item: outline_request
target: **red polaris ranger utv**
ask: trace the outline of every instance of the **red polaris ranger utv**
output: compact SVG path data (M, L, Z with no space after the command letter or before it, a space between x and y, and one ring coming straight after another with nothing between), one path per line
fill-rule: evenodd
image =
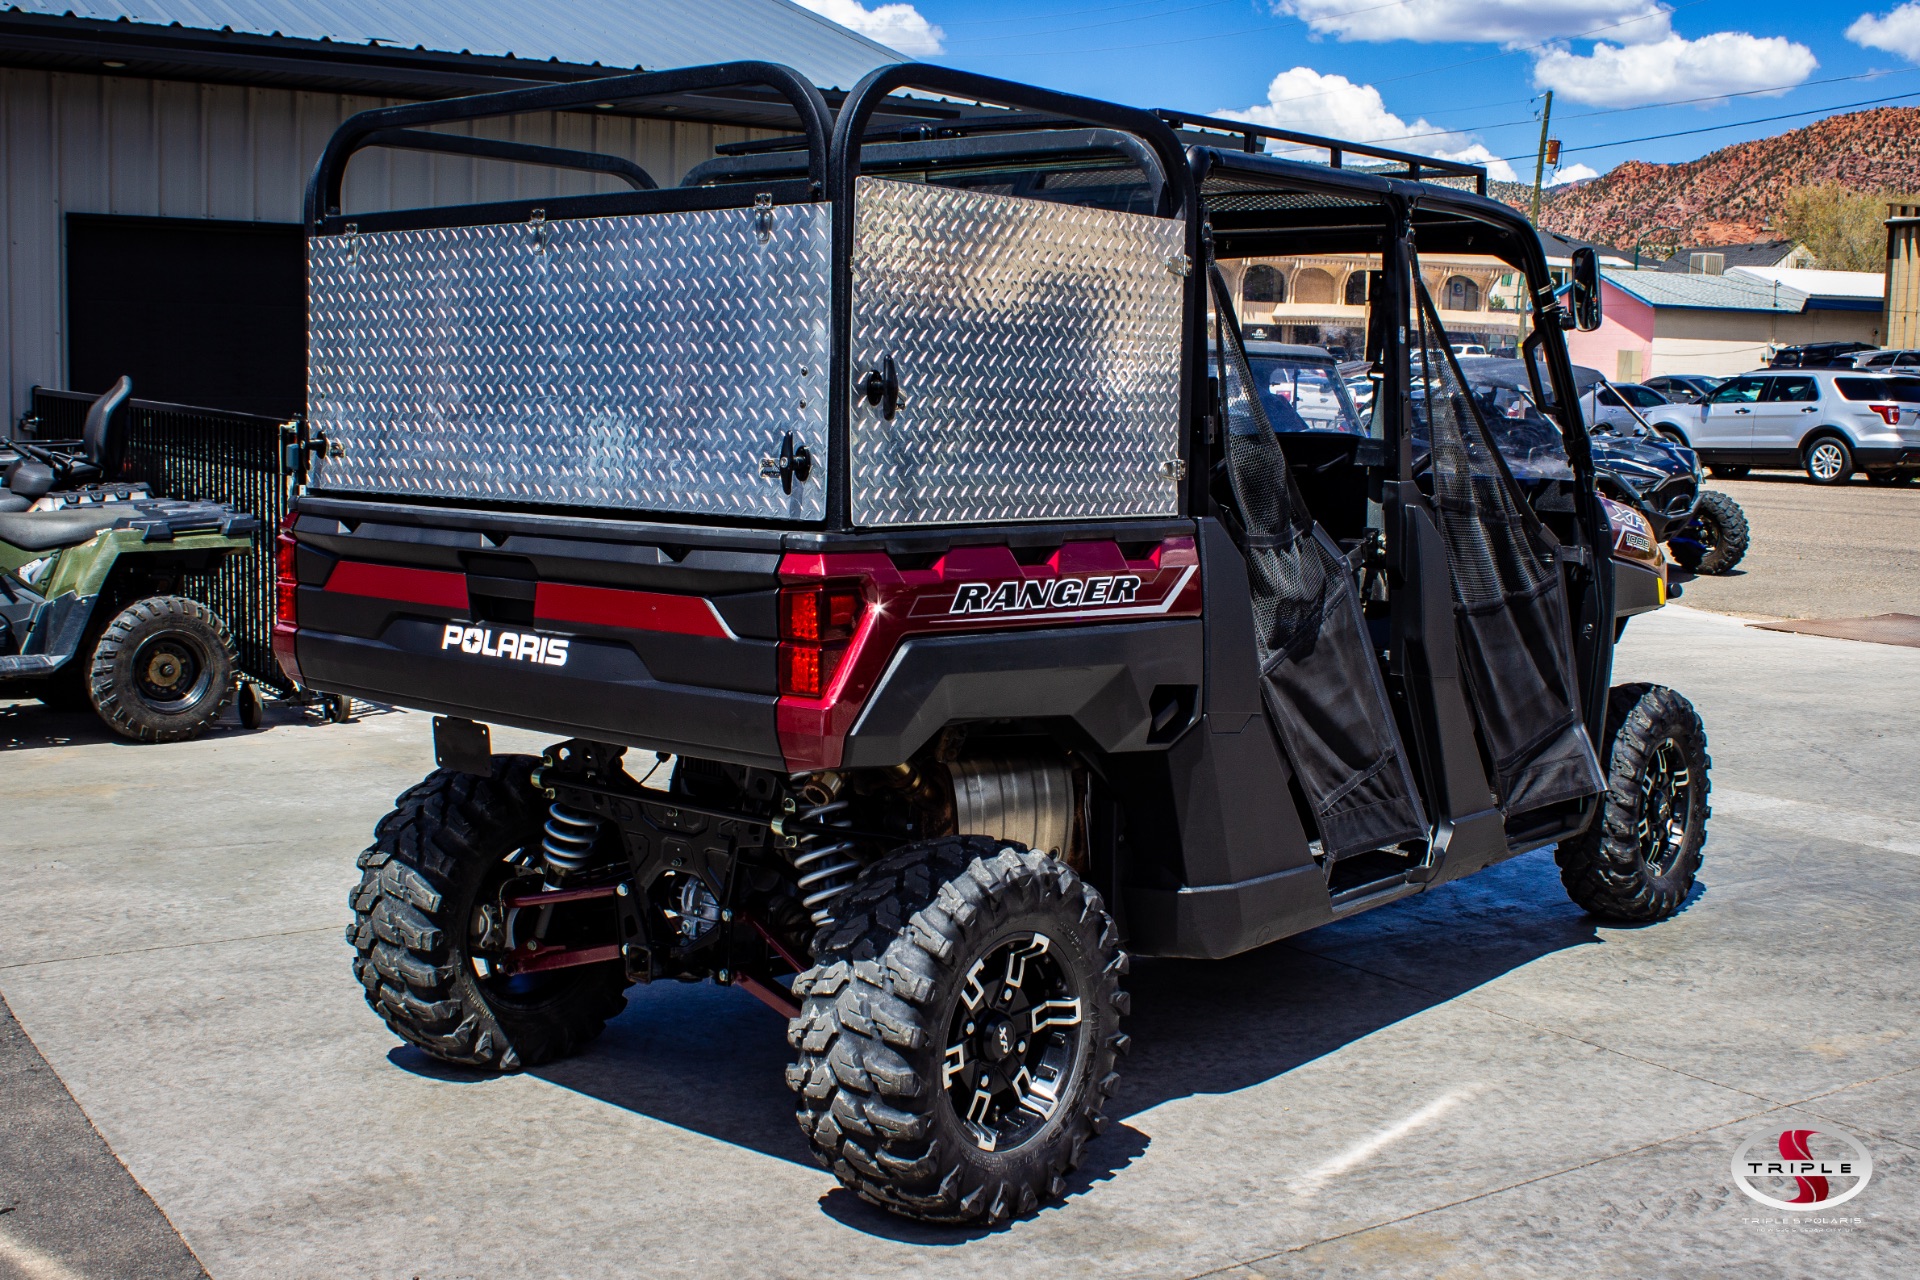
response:
M628 985L672 978L738 985L788 1016L799 1123L822 1163L874 1204L934 1222L995 1223L1060 1194L1118 1085L1129 956L1224 957L1406 896L1551 843L1573 900L1600 916L1646 922L1674 913L1693 886L1709 808L1704 729L1684 698L1658 686L1608 687L1618 620L1665 601L1665 572L1643 520L1597 495L1561 330L1599 323L1593 261L1557 288L1531 227L1465 166L1228 122L1136 110L922 65L875 71L835 111L787 68L744 62L377 110L350 119L329 143L310 186L311 417L326 446L281 541L281 658L307 687L434 712L437 767L375 829L348 934L368 1001L399 1037L444 1060L509 1071L580 1050L622 1009ZM457 207L359 213L341 203L348 160L373 147L449 152L558 170L560 195ZM628 159L427 128L530 112L759 122L683 174L649 174ZM1242 344L1241 312L1367 362L1365 432L1275 431L1282 410L1312 419L1355 388L1275 375ZM1505 408L1471 388L1449 348L1498 312L1520 316L1531 392ZM492 754L485 721L555 734L541 758ZM1304 332L1284 311L1290 296L1331 306L1350 332Z

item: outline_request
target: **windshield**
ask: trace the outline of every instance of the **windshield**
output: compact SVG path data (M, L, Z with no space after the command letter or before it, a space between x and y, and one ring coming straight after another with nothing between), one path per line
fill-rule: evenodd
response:
M1506 361L1497 362L1500 367L1480 370L1480 361L1461 362L1462 373L1482 419L1517 481L1571 479L1573 475L1557 425L1536 407L1529 393L1518 389L1505 374ZM1429 436L1422 384L1416 382L1413 392L1413 443L1417 454L1429 450Z
M1365 435L1357 410L1334 362L1303 357L1248 354L1248 359L1266 414L1276 433L1326 431L1357 435Z

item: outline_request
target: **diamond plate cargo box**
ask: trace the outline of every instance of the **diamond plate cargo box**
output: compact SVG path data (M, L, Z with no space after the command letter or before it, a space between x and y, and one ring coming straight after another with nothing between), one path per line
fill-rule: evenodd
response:
M856 399L850 424L853 523L880 526L1172 514L1178 505L1179 359L1186 259L1180 221L964 190L862 177L856 187L851 353L854 377L894 360L900 389L896 413Z
M830 206L797 205L335 235L310 239L310 415L330 446L312 481L316 490L778 520L818 520L824 513L830 302ZM809 480L788 486L762 472L789 436L817 459Z

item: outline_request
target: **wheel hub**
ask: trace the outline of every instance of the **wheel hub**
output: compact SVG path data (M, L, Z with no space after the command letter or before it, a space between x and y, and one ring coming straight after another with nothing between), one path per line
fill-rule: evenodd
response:
M193 699L201 692L203 665L194 647L177 635L160 635L149 639L135 656L132 671L137 690L149 701L164 704L174 704Z
M942 1071L944 1090L957 1118L981 1149L1007 1151L1034 1139L1045 1126L1065 1090L1079 1056L1083 1029L1083 1004L1045 934L1024 933L1002 941L969 969L952 1021Z
M1679 744L1669 738L1662 741L1650 760L1643 779L1638 836L1641 854L1650 870L1658 876L1670 870L1685 842L1691 807L1692 777Z

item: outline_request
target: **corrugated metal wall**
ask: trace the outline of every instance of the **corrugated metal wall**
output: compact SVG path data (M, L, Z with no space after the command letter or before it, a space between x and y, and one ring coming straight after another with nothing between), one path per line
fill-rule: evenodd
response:
M1889 204L1888 249L1884 345L1896 348L1920 347L1920 205Z
M33 384L65 384L64 221L68 212L298 223L306 179L331 132L353 112L398 101L341 95L0 68L0 349L4 350L8 422L23 412ZM626 189L612 178L426 154L377 151L363 154L350 166L345 197L349 211ZM748 129L592 116L551 114L482 123L473 130L490 136L625 155L645 167L661 186L671 185L722 142L758 136Z

